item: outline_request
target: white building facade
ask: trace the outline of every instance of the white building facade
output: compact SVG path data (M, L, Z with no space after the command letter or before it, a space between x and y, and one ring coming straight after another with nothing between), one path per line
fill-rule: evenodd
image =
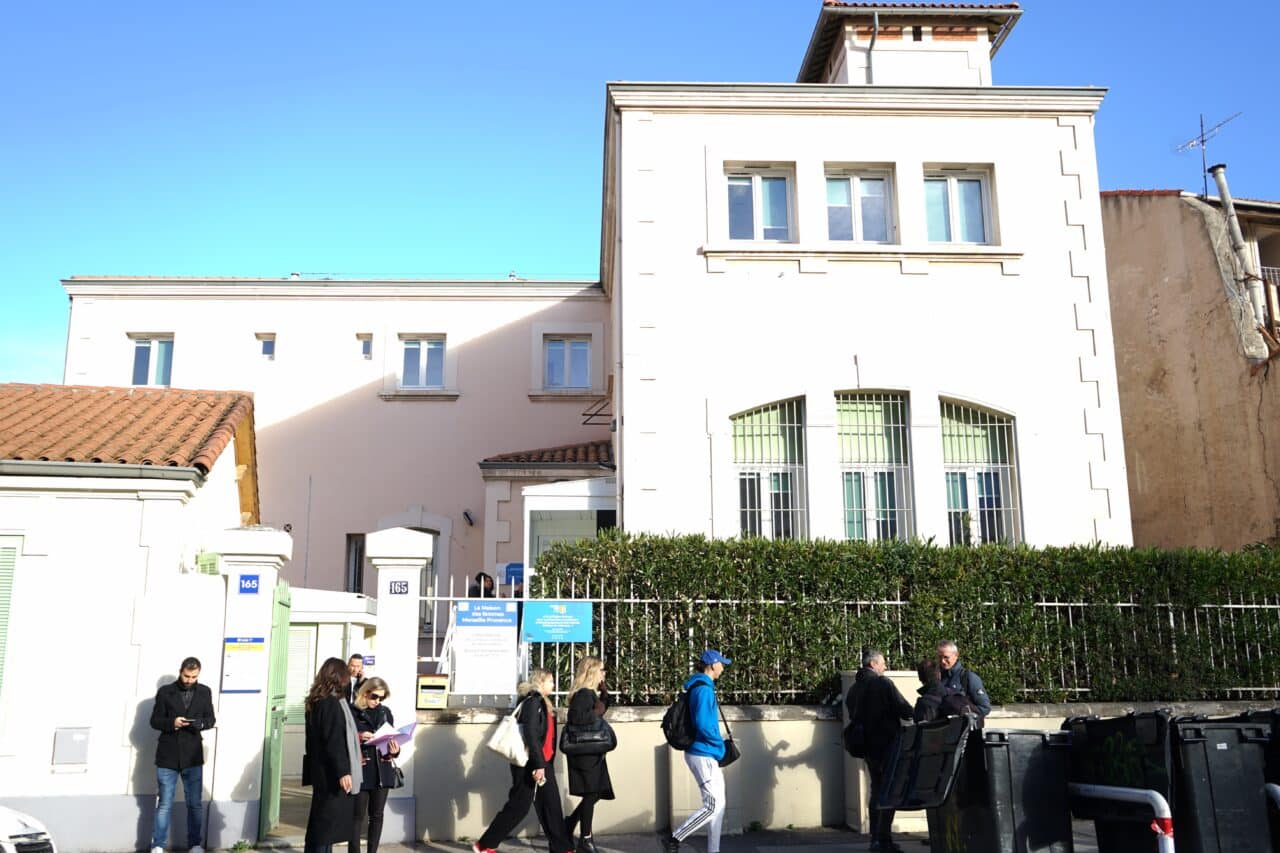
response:
M825 5L797 85L611 84L608 89L602 278L612 302L620 525L629 530L833 539L931 538L940 543L1128 544L1131 534L1099 207L1093 123L1103 90L991 87L989 57L1016 20L1016 7L914 9ZM846 84L854 64L877 85Z

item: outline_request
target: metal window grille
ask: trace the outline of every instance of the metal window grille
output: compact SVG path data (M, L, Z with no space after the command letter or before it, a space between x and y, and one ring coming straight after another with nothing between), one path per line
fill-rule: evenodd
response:
M762 407L731 418L735 464L738 474L740 532L743 537L758 536L777 539L806 539L808 535L807 506L807 480L805 466L805 411L803 399L794 399Z
M908 539L914 534L909 443L909 415L906 395L874 392L857 392L836 394L837 424L842 481L845 538L853 540Z
M1263 266L1261 269L1261 274L1264 280L1269 284L1275 286L1280 287L1280 267L1269 267Z
M1022 541L1022 536L1016 465L1017 457L1013 419L977 408L943 400L941 404L941 423L949 534L951 545L997 542L1015 544Z

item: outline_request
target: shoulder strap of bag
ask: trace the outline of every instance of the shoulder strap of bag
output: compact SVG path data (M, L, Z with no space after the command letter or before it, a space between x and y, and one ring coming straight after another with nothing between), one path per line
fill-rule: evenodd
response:
M718 708L721 720L725 727L728 739L732 739L732 733L722 708L717 702L717 708Z

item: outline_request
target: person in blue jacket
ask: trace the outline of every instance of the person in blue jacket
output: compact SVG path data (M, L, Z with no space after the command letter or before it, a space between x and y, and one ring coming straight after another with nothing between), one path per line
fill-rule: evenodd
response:
M702 808L695 812L678 828L663 839L664 853L678 853L681 841L703 827L707 826L707 853L719 853L721 832L726 806L724 777L719 763L726 751L720 728L720 718L714 683L732 661L716 649L705 650L693 667L697 671L686 680L683 690L687 691L691 720L695 735L693 742L685 752L685 760L701 793Z

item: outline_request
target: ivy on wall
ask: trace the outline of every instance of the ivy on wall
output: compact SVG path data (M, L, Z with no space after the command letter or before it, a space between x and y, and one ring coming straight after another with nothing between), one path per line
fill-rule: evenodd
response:
M729 702L807 704L837 696L840 670L856 668L863 647L881 648L894 669L911 669L944 638L958 643L963 661L981 674L997 703L1275 698L1280 689L1280 557L1265 548L1240 552L1083 547L1037 549L992 545L945 548L922 542L871 543L608 534L594 540L557 545L541 557L531 595L546 598L588 598L596 601L593 645L564 648L551 656L566 679L575 657L589 652L606 658L611 687L626 704L660 704L669 701L702 648L716 647L735 660L718 684Z

